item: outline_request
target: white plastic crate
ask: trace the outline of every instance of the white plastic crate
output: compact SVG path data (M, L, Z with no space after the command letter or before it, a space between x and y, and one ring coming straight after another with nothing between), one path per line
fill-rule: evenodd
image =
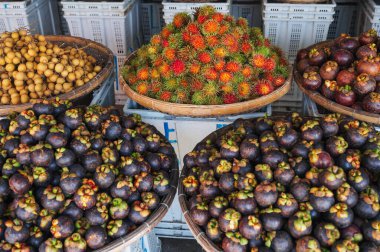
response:
M127 247L125 246L121 246L111 250L114 252L161 252L161 242L154 232L155 231L151 231L151 232L142 237L137 241Z
M263 9L264 31L265 36L270 39L272 43L280 47L288 57L290 63L294 60L299 49L303 48L316 43L326 40L329 27L333 20L334 9L336 5L333 0L328 4L298 4L276 3L268 3L268 0L263 0Z
M29 29L32 34L38 33L39 34L51 35L54 34L60 34L59 19L57 4L56 0L27 0L25 1L0 1L0 33L7 31L12 31L19 28L24 27Z
M331 24L328 31L328 35L327 38L329 39L333 39L337 37L341 34L344 33L352 35L350 36L355 36L356 34L357 19L358 11L358 4L356 3L348 3L340 4L340 3L336 5L334 17L333 15L334 20Z
M248 21L250 26L259 27L263 26L262 25L262 14L261 3L260 1L257 1L253 2L249 2L251 3L245 2L233 2L231 6L231 15L235 17L236 19L240 17L246 18Z
M303 106L303 102L301 101L284 101L280 100L273 103L272 104L272 109L273 113L281 113L298 112L302 112Z
M166 24L171 23L175 14L182 12L186 12L190 14L193 14L196 10L196 9L205 5L209 5L215 7L215 8L218 12L226 14L230 14L231 0L224 0L221 2L211 2L193 3L189 3L173 2L169 0L163 0L162 5L163 3L163 7L164 19Z
M302 101L302 93L295 82L294 80L291 85L290 89L287 94L280 98L280 101L290 101L297 102Z
M64 17L63 7L61 1L62 0L60 0L57 2L58 6L58 10L60 22L60 26L61 32L63 35L70 35L69 27L67 22L65 18Z
M165 22L163 18L163 14L162 10L163 8L162 3L150 2L152 3L141 3L140 8L141 21L142 25L143 40L144 44L149 42L152 35L159 33L164 25L165 25Z
M120 3L108 2L72 2L62 1L62 8L64 15L69 27L70 35L74 36L83 37L105 45L112 50L114 54L123 56L127 55L138 48L141 42L141 38L139 25L138 4L133 1L128 1L126 0Z
M374 28L379 34L380 32L380 5L376 4L376 2L372 0L361 0L359 6L359 12L357 26L357 34L359 34L369 29Z

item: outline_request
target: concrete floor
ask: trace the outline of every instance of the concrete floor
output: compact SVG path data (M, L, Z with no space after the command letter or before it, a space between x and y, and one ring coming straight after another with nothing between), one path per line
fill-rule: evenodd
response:
M161 246L161 251L164 252L200 252L203 250L202 249L198 244L195 239L180 239L164 238L160 238L161 242L162 242Z

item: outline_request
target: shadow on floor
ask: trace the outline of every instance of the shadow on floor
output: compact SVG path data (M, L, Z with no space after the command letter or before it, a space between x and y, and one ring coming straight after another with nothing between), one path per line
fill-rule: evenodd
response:
M203 250L202 249L198 244L195 239L180 239L164 238L160 238L161 242L162 242L161 247L161 251L164 252L200 252Z

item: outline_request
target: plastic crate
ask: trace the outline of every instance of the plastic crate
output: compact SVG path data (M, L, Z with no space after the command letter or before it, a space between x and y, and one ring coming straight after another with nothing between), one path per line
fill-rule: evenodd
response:
M262 25L262 17L261 2L259 1L249 3L245 2L233 2L231 6L231 15L235 17L236 18L242 17L247 19L249 23L250 26L259 27L263 26Z
M162 9L163 9L162 3L150 2L152 3L147 3L143 2L145 3L141 3L140 8L141 20L143 37L143 41L144 43L148 43L153 35L159 33L165 24L163 17Z
M333 0L328 4L298 4L276 3L268 3L268 0L263 0L263 9L264 31L265 36L270 39L272 43L280 47L291 62L294 60L299 49L303 48L316 43L326 40L329 27L333 20L334 10L336 4Z
M327 38L329 39L333 39L339 36L340 34L345 33L354 36L356 35L357 16L358 12L358 4L356 3L348 3L346 4L338 4L336 5L334 17L333 15L334 20L331 24L328 31L328 35Z
M94 105L95 104L103 106L111 106L115 105L115 92L114 87L115 77L115 73L113 73L105 82L100 88L93 93L93 98L90 105Z
M127 96L120 85L119 79L121 67L122 67L127 57L128 56L116 56L114 57L115 63L114 61L115 67L115 72L117 77L114 84L115 96L115 104L118 105L125 105L126 102L128 98Z
M154 232L155 231L151 231L151 232L141 238L137 241L130 245L131 246L125 247L121 246L112 250L112 252L161 252L161 242Z
M189 3L173 2L169 0L163 0L162 5L163 3L163 10L165 23L167 24L172 22L174 15L180 12L187 12L191 14L193 14L196 10L196 9L205 5L209 5L215 7L215 8L218 12L226 14L230 14L231 0L224 0L220 2L211 2L193 3Z
M303 102L301 101L284 101L280 100L273 103L272 104L272 110L274 114L279 113L300 112L298 113L302 112L303 108Z
M39 34L51 35L54 34L60 34L59 19L57 4L56 0L27 0L25 1L0 1L0 33L7 31L12 31L19 28L24 27L29 29L32 34L38 33Z
M359 12L357 26L357 34L359 34L369 29L374 28L379 34L380 32L380 5L376 4L376 2L372 0L361 0L359 6Z
M123 109L125 115L126 114L136 113L141 115L144 121L156 127L168 140L172 145L179 159L179 166L181 171L183 157L194 148L194 146L210 133L231 123L238 118L250 118L261 117L265 115L272 115L271 105L269 105L256 112L234 116L214 118L201 118L179 117L169 115L143 108L129 98ZM189 238L193 238L188 228L183 215L182 214L177 195L167 213L162 220L162 222L157 225L156 232L158 236Z
M141 41L138 12L138 4L133 1L128 1L126 0L120 3L94 2L72 2L62 1L62 9L64 13L64 17L68 24L70 35L74 36L83 37L100 43L105 45L112 50L114 54L124 56L125 56L140 47Z
M63 35L70 35L69 27L67 22L65 18L64 17L63 7L61 1L62 0L60 0L57 2L58 6L58 10L60 22L60 26L61 32Z

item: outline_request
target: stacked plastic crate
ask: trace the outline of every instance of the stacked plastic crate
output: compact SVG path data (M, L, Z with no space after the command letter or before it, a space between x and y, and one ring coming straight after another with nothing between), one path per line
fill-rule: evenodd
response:
M145 1L141 3L140 8L140 12L142 28L143 36L143 42L147 44L150 40L151 36L160 32L162 28L165 24L165 22L163 18L163 13L162 11L163 7L161 2L145 2Z
M200 3L192 2L186 2L167 0L163 0L162 5L163 3L163 9L164 19L166 24L172 22L174 15L181 12L186 12L192 14L200 7L205 5L209 5L215 7L216 10L221 13L230 14L231 4L231 0L223 0L216 2L204 2Z
M359 4L359 12L357 26L357 34L358 34L371 28L374 28L380 35L380 2L376 0L361 0Z
M239 17L246 18L248 21L250 26L258 27L262 27L262 15L261 2L259 1L245 1L239 0L241 1L233 1L230 10L231 8L230 14L236 18L241 18Z
M70 35L87 38L105 45L112 50L115 56L116 73L118 77L119 70L128 55L139 47L142 41L141 36L139 13L139 2L132 0L125 0L120 2L107 2L69 1L61 1L62 9L70 31ZM115 87L116 104L125 104L126 97L118 82L118 78L116 78Z
M29 29L31 33L36 33L49 35L54 34L60 34L59 20L58 15L57 4L56 0L26 0L24 1L0 1L0 33L7 31L11 31L19 28L24 27Z
M358 5L359 7L358 1L352 0L336 0L336 6L334 16L333 15L334 20L331 24L328 31L327 39L333 39L337 37L342 33L349 34L352 36L355 36L357 31L356 31L358 12Z
M270 39L272 43L280 47L288 57L291 64L295 60L298 50L313 44L326 40L330 24L333 22L333 17L336 4L334 0L329 1L327 4L300 4L278 3L274 3L270 0L263 0L263 7L264 35ZM275 103L273 109L280 112L287 111L301 111L302 107L302 94L293 82L291 90L279 101Z

